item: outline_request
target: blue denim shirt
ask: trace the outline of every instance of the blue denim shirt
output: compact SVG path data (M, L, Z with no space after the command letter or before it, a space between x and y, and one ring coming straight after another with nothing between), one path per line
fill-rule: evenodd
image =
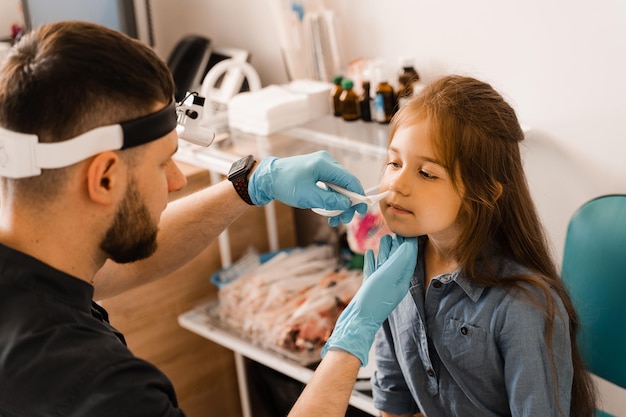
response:
M549 355L544 336L545 320L543 313L519 293L499 287L481 287L463 278L459 271L433 278L425 296L424 286L423 250L421 250L409 292L383 325L376 337L377 370L372 378L374 404L380 410L393 414L414 413L421 410L426 417L494 417L499 416L530 417L569 416L572 377L573 373L567 315L559 298L556 307L560 313L555 320L553 334L552 359ZM502 277L527 271L513 263L502 261L499 269ZM544 299L538 289L529 288L535 302ZM557 381L552 377L551 358L558 371Z

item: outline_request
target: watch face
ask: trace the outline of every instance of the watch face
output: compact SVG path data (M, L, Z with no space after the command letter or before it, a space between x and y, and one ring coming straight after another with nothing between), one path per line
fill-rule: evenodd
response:
M231 172L233 173L237 173L244 169L246 165L246 159L239 159L231 168Z
M232 178L247 172L251 168L253 159L253 155L249 155L235 162L231 167L228 177Z

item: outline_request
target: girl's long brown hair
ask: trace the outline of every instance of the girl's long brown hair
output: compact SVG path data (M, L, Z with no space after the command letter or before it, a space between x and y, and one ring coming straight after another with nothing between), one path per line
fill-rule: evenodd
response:
M419 120L429 120L437 156L448 168L455 188L463 187L463 202L458 216L462 229L455 256L461 267L465 277L482 286L509 286L528 294L525 288L529 285L540 288L546 299L530 301L544 312L547 322L545 337L547 347L552 354L552 335L558 308L554 293L561 299L569 317L569 326L574 374L569 417L589 417L595 415L595 394L592 381L584 365L576 340L579 320L571 299L550 253L548 244L527 184L520 154L519 143L525 138L514 110L492 86L473 78L453 75L444 77L431 83L416 97L404 105L392 120L390 138L401 127L413 124ZM495 252L500 257L512 259L538 275L523 275L504 280L494 272L495 265L488 265ZM556 382L557 370L552 363L552 373Z

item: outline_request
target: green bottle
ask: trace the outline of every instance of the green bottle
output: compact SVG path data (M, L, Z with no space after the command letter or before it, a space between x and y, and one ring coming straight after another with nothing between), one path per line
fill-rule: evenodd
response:
M359 119L359 102L358 95L354 92L353 87L353 81L348 79L343 79L341 85L343 90L340 96L341 115L344 121L354 121Z
M334 116L338 117L342 117L342 112L341 108L340 97L343 90L341 85L343 78L341 75L335 75L332 80L334 85L330 93L332 109Z

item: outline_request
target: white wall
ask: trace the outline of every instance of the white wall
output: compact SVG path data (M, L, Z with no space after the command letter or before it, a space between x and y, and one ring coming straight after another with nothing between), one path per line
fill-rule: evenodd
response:
M600 0L592 4L578 0L527 1L463 0L426 1L417 0L326 0L337 13L341 27L341 48L346 61L360 56L385 58L393 64L402 55L415 56L419 73L427 80L447 72L471 74L490 82L509 98L518 111L520 118L538 133L553 140L585 160L585 164L600 166L615 176L626 177L626 123L622 123L626 102L626 3L618 0ZM238 0L220 1L180 0L176 2L153 0L161 47L169 49L177 37L187 32L204 33L218 43L249 48L253 54L253 61L266 84L284 82L286 75L280 57L277 33L269 5L270 0Z
M626 77L626 2L603 0L594 3L562 0L495 1L483 0L426 1L388 0L383 9L377 0L361 0L356 8L356 1L338 1L336 7L342 16L350 16L356 30L345 31L345 50L354 55L382 55L390 59L408 53L416 57L419 69L427 77L437 76L442 72L460 72L469 73L491 82L510 98L518 110L520 118L534 129L552 138L573 151L578 151L616 173L626 174L626 124L621 123L625 111ZM366 36L365 28L372 31Z
M0 40L7 38L11 35L11 24L21 24L22 22L21 8L20 4L18 0L0 0Z

